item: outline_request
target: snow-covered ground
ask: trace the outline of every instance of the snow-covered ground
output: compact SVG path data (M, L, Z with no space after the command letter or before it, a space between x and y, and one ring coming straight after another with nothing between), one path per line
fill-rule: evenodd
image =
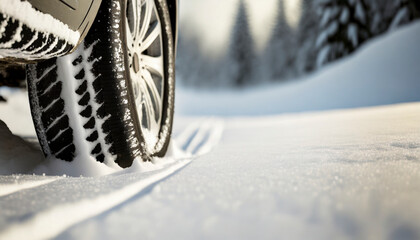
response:
M0 117L14 133L0 121L0 239L43 239L47 238L72 239L420 239L420 229L420 102L415 102L375 107L305 113L289 113L299 111L358 107L420 100L419 71L418 67L420 27L417 23L382 38L367 46L357 54L295 85L265 87L254 92L218 93L213 95L182 90L178 92L177 114L171 151L166 159L157 159L155 164L135 164L132 168L94 177L79 176L76 169L69 165L72 177L62 175L64 168L54 168L43 158L36 144L25 93L3 90L10 103L0 103ZM210 117L210 113L230 116Z
M212 152L201 156L178 160L157 170L146 172L128 171L96 178L82 177L75 178L22 175L0 176L0 239L24 239L26 235L36 239L55 237L62 239L306 239L399 239L406 237L417 240L420 235L420 143L420 103L320 113L252 118L236 118L224 120L224 130L222 139ZM189 119L179 119L176 131L179 146L193 154L211 143L211 136L220 131L221 119ZM15 137L9 134L2 139Z

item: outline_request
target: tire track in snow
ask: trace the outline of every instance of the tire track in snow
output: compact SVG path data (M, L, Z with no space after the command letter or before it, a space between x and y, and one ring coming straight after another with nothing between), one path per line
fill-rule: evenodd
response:
M148 176L115 190L93 197L57 205L40 211L33 214L26 219L11 224L0 233L0 239L23 239L30 234L31 239L41 239L52 238L57 236L72 226L106 212L117 206L123 205L131 199L139 195L146 189L154 186L158 182L163 180L169 177L189 164L193 158L209 152L217 144L221 137L223 130L223 121L216 119L203 119L191 124L180 134L174 138L174 143L181 151L181 155L174 155L175 160L173 163L153 172ZM104 176L110 180L114 180L109 176Z
M174 138L175 140L184 152L191 154L194 157L199 156L205 154L209 152L217 145L221 138L224 128L224 124L222 120L214 118L199 120L193 123L188 125L184 131Z
M31 239L49 239L56 236L73 225L102 213L112 208L125 202L139 193L151 185L163 179L168 177L187 165L192 160L182 160L158 173L114 191L110 193L101 195L93 199L85 199L77 202L59 205L38 213L29 219L12 225L0 233L0 239L24 239L31 235Z

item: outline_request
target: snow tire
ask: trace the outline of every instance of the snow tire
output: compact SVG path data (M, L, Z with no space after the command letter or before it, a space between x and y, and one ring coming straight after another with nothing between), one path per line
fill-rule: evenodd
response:
M164 0L155 0L158 13L160 19L163 43L164 67L164 79L163 110L158 143L151 148L145 145L145 140L140 125L139 117L136 109L129 71L127 47L125 42L127 27L124 23L127 0L114 0L110 1L102 1L97 17L83 43L71 54L63 57L55 58L27 66L28 87L32 114L39 140L45 155L70 162L79 157L92 156L98 161L109 165L115 163L122 167L129 167L135 158L140 157L146 161L155 156L161 157L165 155L169 144L173 120L174 102L174 47L169 12Z
M52 33L42 32L33 27L26 24L18 19L1 12L0 13L0 55L4 58L20 60L18 59L32 60L47 59L53 57L61 56L66 54L73 49L75 45L64 39ZM57 20L49 20L52 21L59 21ZM41 21L39 24L43 24ZM56 24L62 24L61 22Z

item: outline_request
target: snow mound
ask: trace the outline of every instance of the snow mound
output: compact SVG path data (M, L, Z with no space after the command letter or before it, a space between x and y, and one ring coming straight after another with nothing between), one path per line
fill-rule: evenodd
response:
M43 160L43 156L41 152L37 149L29 144L21 138L17 136L13 135L4 122L0 120L0 175L16 173L21 173L26 172L33 168Z

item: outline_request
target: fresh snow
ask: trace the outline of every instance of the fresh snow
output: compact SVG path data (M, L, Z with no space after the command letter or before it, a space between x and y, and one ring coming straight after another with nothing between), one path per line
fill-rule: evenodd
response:
M101 177L62 177L48 183L23 189L13 181L25 174L0 177L1 184L17 190L0 198L0 204L5 211L0 211L0 239L21 239L29 233L32 239L57 238L61 239L169 239L282 239L349 239L384 238L397 239L408 234L413 240L420 236L420 210L417 205L420 200L420 145L417 141L420 137L420 103L412 103L394 106L293 115L225 119L223 135L218 145L210 152L199 157L191 153L154 170L144 171L132 169ZM202 142L202 146L208 144L209 135L220 130L221 119L176 118L175 139L181 150L187 152L193 142ZM41 181L52 177L34 176L33 181Z
M56 180L53 178L42 180L36 178L35 180L24 182L19 182L20 178L24 178L29 176L22 176L24 177L19 176L15 176L12 178L4 178L2 182L0 190L0 197L3 196L9 195L13 193L18 192L23 190L37 187L43 185L48 184L54 181Z
M36 143L25 93L4 89L0 91L9 101L0 105L0 137L0 239L44 239L48 238L69 239L420 239L420 233L420 123L420 103L418 75L420 23L416 23L388 35L366 46L355 55L297 83L263 87L254 91L206 93L180 89L177 93L177 113L172 141L167 157L146 164L136 160L132 167L124 170L108 168L109 172L95 171L98 166L83 166L91 169L80 169L80 165L44 159ZM412 101L408 103L370 107L366 106ZM219 117L208 117L215 114L223 115Z

